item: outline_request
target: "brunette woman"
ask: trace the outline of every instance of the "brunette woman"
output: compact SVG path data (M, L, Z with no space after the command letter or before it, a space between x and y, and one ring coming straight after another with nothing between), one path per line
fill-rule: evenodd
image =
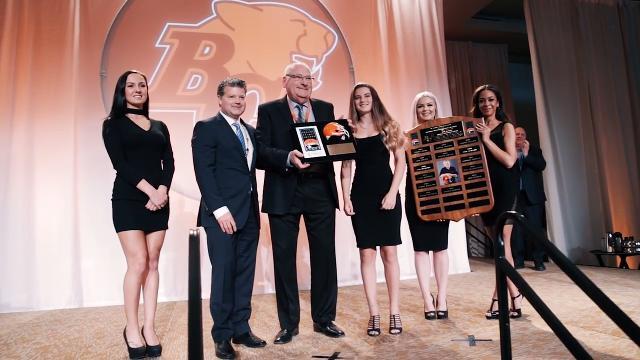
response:
M121 75L117 82L110 113L104 122L102 133L105 146L116 173L112 196L112 213L114 226L126 258L127 270L124 279L124 307L127 320L123 335L131 359L161 356L162 348L155 329L155 318L159 281L158 265L160 253L168 226L169 210L168 193L174 172L174 162L168 129L164 122L149 119L149 101L147 77L139 71L130 70ZM144 301L144 316L142 330L139 325L138 308L141 289Z
M367 330L369 336L380 336L380 313L376 297L377 288L376 283L377 275L375 266L378 246L382 257L390 304L389 334L397 335L402 332L399 304L399 267L397 255L397 245L401 244L400 231L400 224L402 213L398 189L406 166L404 159L404 137L398 123L392 119L381 101L377 92L371 85L360 83L355 86L350 97L350 117L354 124L354 135L358 150L356 161L350 160L342 162L341 181L345 213L351 217L361 261L361 272L370 315ZM355 161L355 175L351 184L352 166ZM393 172L388 162L393 155Z
M501 93L495 85L487 84L476 89L473 96L473 102L472 113L474 117L483 119L483 123L478 124L476 128L481 137L487 160L487 164L494 196L494 206L491 211L481 215L486 228L493 241L497 241L497 235L501 234L505 248L505 256L508 262L513 266L513 261L511 249L511 237L513 224L508 222L502 228L498 228L496 222L498 216L507 210L515 210L517 206L517 197L519 190L519 176L515 165L517 158L515 139L515 127L505 112ZM521 304L523 298L514 284L508 279L508 288L511 299L510 318L521 318ZM495 287L491 304L485 315L486 319L495 319L499 318L498 302Z

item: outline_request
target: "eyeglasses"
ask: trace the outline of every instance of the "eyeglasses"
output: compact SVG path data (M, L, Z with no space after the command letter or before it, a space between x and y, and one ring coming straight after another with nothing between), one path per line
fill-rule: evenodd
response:
M300 81L302 80L311 81L315 80L315 78L310 76L306 76L295 74L286 74L286 76Z

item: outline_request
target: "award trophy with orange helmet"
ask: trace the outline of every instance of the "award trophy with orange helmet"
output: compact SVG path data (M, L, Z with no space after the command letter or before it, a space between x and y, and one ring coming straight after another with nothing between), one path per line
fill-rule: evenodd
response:
M356 153L356 147L347 119L338 119L333 121L319 121L293 124L293 130L298 147L304 156L304 162L311 163L321 162L338 161L354 158Z

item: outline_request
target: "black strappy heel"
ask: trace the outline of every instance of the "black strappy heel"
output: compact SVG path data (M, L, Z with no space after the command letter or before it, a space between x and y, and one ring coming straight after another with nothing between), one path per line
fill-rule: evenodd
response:
M521 307L519 308L515 308L515 300L520 297L522 302L523 297L522 293L520 293L514 297L511 297L512 302L512 306L510 310L509 317L513 319L519 318L522 317L522 312Z
M495 310L493 310L493 305L498 302L498 299L493 298L491 304L489 308L485 314L485 316L487 320L491 320L498 319L499 317L499 309Z
M367 335L373 337L378 336L381 334L380 323L380 315L372 315L374 316L370 316L368 323L367 330Z
M391 314L390 317L389 333L393 335L398 335L403 332L401 331L403 330L401 321L400 314Z

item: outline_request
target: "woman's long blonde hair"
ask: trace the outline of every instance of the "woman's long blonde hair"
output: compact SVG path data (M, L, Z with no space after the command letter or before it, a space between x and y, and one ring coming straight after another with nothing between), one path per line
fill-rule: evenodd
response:
M385 145L389 150L393 151L404 146L405 136L401 130L399 123L392 118L381 101L377 91L371 85L364 83L357 83L354 87L351 93L350 100L350 107L349 114L350 118L356 122L360 121L360 117L355 106L354 96L357 89L364 87L368 88L370 90L372 97L372 121L377 131L381 133L383 137L383 141Z
M439 117L440 108L440 104L438 98L432 92L428 91L424 91L417 94L414 99L412 103L411 112L413 114L412 118L411 127L415 127L418 123L417 119L418 119L416 106L420 99L426 97L431 98L434 102L436 107L434 119Z

